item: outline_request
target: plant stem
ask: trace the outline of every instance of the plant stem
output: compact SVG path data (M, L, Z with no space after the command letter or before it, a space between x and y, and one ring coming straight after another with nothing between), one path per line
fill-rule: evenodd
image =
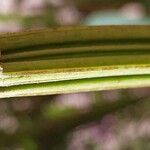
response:
M102 90L123 88L140 87L150 86L150 26L99 26L94 27L64 27L14 33L0 35L1 61L1 66L3 70L0 77L0 91L1 97L25 96L40 95L53 94L74 92L87 91Z

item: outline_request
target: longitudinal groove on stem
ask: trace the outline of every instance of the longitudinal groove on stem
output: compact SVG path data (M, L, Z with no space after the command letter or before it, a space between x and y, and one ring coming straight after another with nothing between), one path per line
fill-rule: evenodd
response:
M31 92L28 96L36 95L40 95L62 93L86 91L103 90L120 88L139 87L150 86L150 26L104 26L98 27L64 27L31 31L15 33L5 34L0 35L1 61L0 90L3 97L14 96L23 96L28 95L27 91L32 89L29 85L37 87L35 91ZM117 86L118 77L124 78L126 82L121 82L121 86ZM46 85L53 84L55 87L47 86L47 89L42 88L42 93L41 90L41 84ZM99 84L91 84L91 81L95 81L96 77L100 80ZM130 77L138 77L138 81L133 79L132 85L127 82L131 82ZM61 83L63 88L60 89L56 86L57 82ZM71 87L69 87L67 83L71 81ZM80 81L87 83L83 85ZM103 80L105 81L105 85L103 85ZM111 84L116 84L116 86L112 86ZM20 86L24 88L15 88ZM110 82L110 77L113 82ZM54 91L50 90L54 88Z

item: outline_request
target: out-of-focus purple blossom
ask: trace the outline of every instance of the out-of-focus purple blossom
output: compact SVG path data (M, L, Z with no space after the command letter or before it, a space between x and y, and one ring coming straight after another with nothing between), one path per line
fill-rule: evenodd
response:
M122 127L121 131L118 133L117 138L117 139L119 143L121 149L121 146L126 145L135 141L136 139L144 137L150 137L150 120L142 120L140 121L131 121L124 125L124 127Z
M16 100L13 101L12 104L14 110L18 111L22 112L20 111L25 111L31 109L32 105L32 101L31 101L27 98L22 98L22 99L18 101Z
M100 149L105 150L120 150L118 141L115 134L111 134L108 136L107 137L105 140L105 141L102 142L101 146L102 148ZM99 149L98 147L97 150ZM100 145L99 146L100 148Z
M23 0L20 5L20 13L23 15L33 15L31 16L41 14L43 10L45 5L45 1L41 0Z
M115 118L113 122L111 120L115 117L108 116L103 119L100 124L92 124L87 127L87 126L82 127L84 128L78 129L73 134L72 139L68 148L68 150L74 150L78 149L82 150L86 150L86 145L88 145L88 142L92 144L93 144L96 149L97 150L99 149L104 150L118 150L122 149L122 146L127 145L130 143L134 142L136 139L144 137L150 137L150 120L133 121L129 121L119 126L121 127L118 129L114 129L119 127L117 126L115 126ZM116 130L117 132L114 131Z
M119 99L121 95L120 91L116 90L111 90L113 91L103 91L102 94L102 98L107 101L111 101L109 102L115 101Z
M22 29L22 26L18 23L12 21L8 21L6 22L0 22L0 32L14 32L18 31Z
M2 14L6 14L4 15L10 14L16 12L17 8L16 5L17 7L16 0L0 0L0 13Z
M1 115L0 118L0 130L4 130L7 134L12 134L18 129L19 125L17 118L12 116L5 115Z
M72 107L79 109L83 109L81 110L85 109L85 110L89 108L90 105L91 107L92 99L91 101L92 97L92 94L82 93L79 93L75 94L71 94L61 95L56 97L56 100L54 100L56 104L61 106L63 107L67 106Z
M93 147L97 147L96 150L102 148L102 150L113 150L109 148L113 148L117 148L118 145L117 140L114 133L113 132L113 128L115 124L116 120L116 117L112 115L108 115L102 119L100 123L94 123L84 126L80 127L82 128L77 128L77 130L73 133L72 138L73 139L69 142L70 144L68 148L68 150L77 150L75 149L85 150L87 149L87 145L91 144L95 146ZM110 142L111 147L108 145L109 143ZM114 149L116 150L118 149Z
M150 97L150 88L134 88L136 89L131 89L130 92L133 96L134 97L140 97L138 98L142 97L147 96L149 95Z
M146 14L145 8L141 5L143 4L132 2L134 3L128 3L123 6L120 10L120 13L125 17L132 20L135 20L143 18Z
M60 9L56 12L56 19L59 24L63 25L67 25L76 24L78 21L79 23L80 18L80 14L77 9L73 6L67 6L65 7L64 7Z
M150 120L144 120L140 121L132 121L127 124L126 125L122 130L122 133L121 131L119 136L122 137L122 138L128 140L126 139L134 140L139 137L148 136L150 137L150 125L149 127L150 123ZM122 141L124 141L123 139Z

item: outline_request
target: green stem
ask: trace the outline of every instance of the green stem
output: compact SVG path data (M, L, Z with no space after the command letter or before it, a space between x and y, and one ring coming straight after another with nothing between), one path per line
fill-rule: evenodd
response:
M120 76L108 77L94 78L86 79L70 80L66 81L50 82L46 83L30 84L13 86L5 87L0 87L0 98L14 97L27 96L47 95L52 94L68 93L77 92L97 91L102 90L108 90L126 88L145 87L146 87L150 86L150 76L148 75L135 75L133 76Z
M64 27L31 31L15 33L5 34L0 35L1 61L2 61L1 66L3 70L0 76L0 91L1 97L24 96L40 95L62 93L99 90L115 89L122 88L150 86L150 26L98 26L96 27ZM118 79L120 84L121 85L117 85Z

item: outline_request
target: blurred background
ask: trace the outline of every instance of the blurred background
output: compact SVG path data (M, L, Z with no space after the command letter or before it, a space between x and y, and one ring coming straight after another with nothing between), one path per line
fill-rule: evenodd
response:
M81 150L150 150L150 88L138 88L136 89L116 90L110 91L94 92L46 96L0 99L0 150ZM0 0L0 33L9 32L20 31L28 29L34 29L57 26L68 25L107 25L140 24L150 24L150 0ZM135 105L122 109L115 110L108 113L104 113L104 109L106 109L108 105L114 102L140 98L143 97L143 100Z

